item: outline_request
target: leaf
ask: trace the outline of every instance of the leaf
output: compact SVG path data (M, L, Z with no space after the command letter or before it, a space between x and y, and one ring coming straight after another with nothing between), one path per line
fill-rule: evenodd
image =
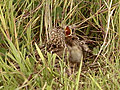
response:
M40 57L42 59L44 66L45 64L45 59L41 51L37 45L35 42L35 44L36 48Z

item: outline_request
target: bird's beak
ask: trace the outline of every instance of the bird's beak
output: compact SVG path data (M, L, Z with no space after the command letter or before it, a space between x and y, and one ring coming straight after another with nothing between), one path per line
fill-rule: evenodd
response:
M72 30L68 27L70 26L66 26L65 29L65 36L71 36L72 34Z

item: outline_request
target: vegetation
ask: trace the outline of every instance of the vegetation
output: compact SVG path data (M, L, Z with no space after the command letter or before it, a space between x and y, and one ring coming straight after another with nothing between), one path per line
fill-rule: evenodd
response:
M54 89L68 90L68 89L72 90L76 89L91 90L98 90L96 89L105 90L119 90L120 88L120 29L120 0L1 0L0 3L0 90L12 90L27 89L31 90L36 89L45 89L49 90ZM79 38L89 40L93 43L89 43L89 46L95 56L94 58L87 58L85 63L90 62L90 66L85 67L81 63L79 70L73 73L69 76L64 69L69 69L69 68L64 61L64 58L59 60L60 67L58 71L56 66L54 67L56 56L57 55L53 54L47 53L47 59L46 61L45 56L38 47L42 45L43 39L48 37L47 34L49 29L52 27L58 26L56 25L63 26L68 25L74 28ZM40 57L42 61L41 65L35 56L35 50L37 50ZM96 62L97 66L93 63Z

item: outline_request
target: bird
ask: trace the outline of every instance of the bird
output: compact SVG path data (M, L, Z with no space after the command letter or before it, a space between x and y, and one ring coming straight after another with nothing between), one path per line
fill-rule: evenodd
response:
M73 63L80 63L83 58L83 49L80 44L78 38L77 38L73 36L68 36L70 37L66 37L66 41L65 39L68 50L69 54L69 61Z
M82 60L84 59L85 55L85 54L89 52L90 54L91 51L86 43L86 41L84 40L79 40L79 39L75 33L72 33L72 31L70 27L68 25L65 29L65 42L67 46L69 54L69 60L73 63L78 63L78 65L81 61Z
M65 29L65 34L66 38L65 36L65 42L68 49L69 55L69 61L73 63L80 63L83 58L83 49L79 39L75 34L72 34L72 31L69 27L68 25Z
M62 58L64 52L67 52L65 40L65 32L64 28L63 28L59 26L58 26L54 28L49 31L49 41L47 43L46 48L47 46L47 51L51 53L55 53L60 57Z
M49 39L45 44L44 46L46 46L46 50L51 53L54 54L52 53L56 53L60 58L64 58L66 59L68 58L70 62L75 63L80 63L84 56L83 53L84 55L84 51L88 51L89 49L87 45L86 46L85 41L80 41L78 37L73 33L72 32L72 31L69 26L64 27L64 28L59 26L57 27L55 27L49 30ZM67 58L67 54L68 52L69 56Z
M84 57L84 52L90 52L90 50L88 46L84 40L79 40L79 39L76 35L76 34L72 32L71 28L69 26L63 27L65 28L58 26L60 27L56 27L50 30L49 35L49 42L47 44L47 50L52 53L56 53L59 57L62 57L64 52L65 56L64 54L66 60L67 56L66 54L68 53L69 54L68 58L70 62L75 63L80 63L81 61Z
M63 28L61 27L55 27L57 28L52 28L54 29L50 30L49 35L49 42L51 42L54 47L55 44L56 48L60 47L64 47L65 45L65 32Z

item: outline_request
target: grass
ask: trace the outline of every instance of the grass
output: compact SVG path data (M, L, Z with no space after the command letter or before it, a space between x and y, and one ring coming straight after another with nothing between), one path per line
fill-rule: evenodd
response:
M103 90L119 90L120 88L120 46L120 1L118 0L80 0L48 0L1 0L0 3L0 90L12 90L17 89L15 90L23 89L21 90L27 89L31 90L36 89L40 89L44 90L45 89L49 90L56 89L66 90L70 89L72 90L76 89L76 90L80 89L85 90L94 90L98 89ZM40 44L41 46L44 38L48 39L48 30L58 25L63 27L67 24L77 31L76 32L80 39L84 39L93 42L88 44L96 58L87 57L85 62L86 66L81 64L79 70L73 73L69 76L66 71L70 69L68 64L64 63L64 58L59 59L59 64L60 68L55 67L56 54L47 53L45 56L39 48ZM42 65L39 61L35 56L35 51L37 50L42 61ZM44 58L47 57L47 60Z

